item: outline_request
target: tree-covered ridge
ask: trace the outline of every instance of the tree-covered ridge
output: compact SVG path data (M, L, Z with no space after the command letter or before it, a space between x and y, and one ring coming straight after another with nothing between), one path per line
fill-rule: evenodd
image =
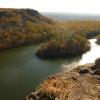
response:
M0 25L7 24L12 24L10 23L14 24L18 24L23 25L26 21L30 21L34 23L46 22L50 22L52 21L47 18L41 15L38 11L31 9L19 9L5 8L0 8Z
M28 44L37 43L42 41L46 38L48 37L43 35L45 35L45 34L43 30L43 27L46 25L44 24L48 24L48 25L52 23L52 20L49 19L43 16L38 12L36 10L28 9L8 9L0 8L0 49L4 49L18 46ZM40 32L40 26L41 28L41 35Z
M100 21L64 21L66 22L61 22L61 24L56 23L60 26L58 27L62 27L63 30L67 30L67 32L74 33L84 33L85 34L87 38L92 38L98 35L99 33L100 35Z
M82 34L82 36L86 36L88 38L93 37L99 34L100 34L100 22L96 21L74 21L58 22L52 21L52 20L47 18L43 16L38 12L36 10L28 9L8 9L0 8L0 50L3 49L10 48L22 45L32 44L41 43L46 41L46 42L53 39L56 40L59 36L62 37L66 36L66 37L71 34Z

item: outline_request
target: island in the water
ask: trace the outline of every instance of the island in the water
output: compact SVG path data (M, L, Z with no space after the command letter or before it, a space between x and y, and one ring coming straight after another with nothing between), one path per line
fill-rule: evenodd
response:
M62 59L69 58L83 54L90 50L90 44L89 39L93 38L97 38L96 44L100 44L100 20L66 20L60 21L54 20L51 18L46 17L38 12L38 11L31 9L20 9L4 8L0 8L0 51L7 50L5 49L13 48L26 45L34 45L38 44L38 48L36 50L35 55L40 59L46 60L49 59L57 59L61 58ZM39 87L28 96L27 95L26 100L79 100L83 98L82 100L99 100L100 98L100 58L98 58L94 63L81 66L81 65L74 69L69 71L65 70L66 71L55 75L49 76L47 80L45 80L41 85L40 83Z

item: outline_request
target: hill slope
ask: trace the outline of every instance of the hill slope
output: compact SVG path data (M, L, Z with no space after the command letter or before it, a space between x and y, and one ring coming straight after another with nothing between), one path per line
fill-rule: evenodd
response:
M32 9L12 9L0 8L0 27L2 25L3 26L4 24L4 27L6 23L7 25L10 24L17 24L22 23L22 24L26 22L27 21L31 21L35 23L46 22L50 22L50 20L43 16L37 11Z
M33 43L36 36L37 35L32 34L38 32L38 30L34 32L32 32L32 28L34 28L31 26L36 26L38 23L38 25L42 23L49 23L49 24L53 22L49 19L41 15L38 11L31 9L10 9L0 8L0 49L2 49L14 47L21 45ZM38 26L33 29L35 30Z

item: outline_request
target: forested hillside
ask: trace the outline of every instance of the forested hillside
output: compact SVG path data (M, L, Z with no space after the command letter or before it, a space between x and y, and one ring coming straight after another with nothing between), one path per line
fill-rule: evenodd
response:
M42 35L44 34L37 34L40 33L39 30L43 31L39 28L42 27L41 24L46 24L44 23L50 24L53 22L49 19L41 15L38 11L30 9L10 9L0 8L0 49L11 48L11 47L15 47L20 45L31 44L35 42L36 42L36 43L41 41L43 40L42 38L46 38ZM39 39L41 38L41 40ZM38 25L40 26L37 26Z

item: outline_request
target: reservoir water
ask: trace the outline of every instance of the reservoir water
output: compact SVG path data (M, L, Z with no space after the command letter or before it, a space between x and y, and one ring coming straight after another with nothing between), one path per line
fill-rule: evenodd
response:
M89 40L91 44L91 50L82 55L82 58L80 62L82 64L89 63L93 63L94 62L96 58L100 57L100 45L97 45L96 43L96 39L91 39Z
M75 63L79 63L83 64L85 63L89 63L93 62L96 58L100 57L100 46L96 44L95 43L96 39L91 39L89 40L91 43L91 50L81 56L71 58L63 59L48 60L44 60L40 59L35 56L35 51L38 46L39 45L35 45L20 47L11 49L3 51L0 51L0 100L23 100L25 96L33 90L39 83L45 79L50 75L54 74L61 71L63 69L62 65L66 66L66 67Z

